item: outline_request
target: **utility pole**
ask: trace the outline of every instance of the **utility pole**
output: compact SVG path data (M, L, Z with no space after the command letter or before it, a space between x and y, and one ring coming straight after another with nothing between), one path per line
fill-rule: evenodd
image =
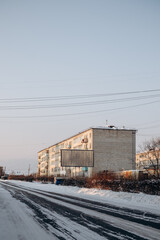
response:
M30 174L30 163L29 165L28 172L28 177Z

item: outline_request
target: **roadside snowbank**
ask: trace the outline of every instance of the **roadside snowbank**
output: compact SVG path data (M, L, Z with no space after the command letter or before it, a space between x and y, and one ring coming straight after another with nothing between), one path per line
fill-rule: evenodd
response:
M156 214L160 214L160 196L150 195L149 195L142 193L138 193L118 192L114 192L110 190L103 190L95 189L81 188L70 186L59 186L52 184L43 184L39 182L27 182L12 180L8 180L8 182L16 184L16 185L45 191L58 193L62 194L71 195L73 196L100 202L118 206L122 207L126 207L132 209L142 210L147 212L151 212Z

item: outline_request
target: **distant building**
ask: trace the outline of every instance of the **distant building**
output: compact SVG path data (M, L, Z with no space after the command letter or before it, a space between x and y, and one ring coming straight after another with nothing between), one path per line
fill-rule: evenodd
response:
M38 176L71 176L69 177L77 176L92 176L92 174L102 171L107 170L117 171L135 169L135 154L136 130L128 129L124 129L117 128L113 126L109 126L105 127L92 127L69 138L55 144L49 147L38 152ZM74 166L66 167L62 165L61 152L62 149L79 150L85 150L93 152L93 165L91 166L86 165L81 166L81 164ZM77 151L77 158L81 160L81 156L85 156L83 151Z
M4 175L4 171L2 166L0 166L0 177Z
M160 175L160 150L156 150L158 151L152 151L137 153L136 156L136 169L138 170L147 172L152 175Z

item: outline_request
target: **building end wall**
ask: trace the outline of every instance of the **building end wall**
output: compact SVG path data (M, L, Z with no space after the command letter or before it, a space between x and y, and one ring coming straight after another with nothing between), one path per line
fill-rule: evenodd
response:
M93 129L93 138L94 160L94 173L105 170L117 171L124 170L128 170L135 169L135 135L136 131L129 130L107 129L109 130L99 129Z

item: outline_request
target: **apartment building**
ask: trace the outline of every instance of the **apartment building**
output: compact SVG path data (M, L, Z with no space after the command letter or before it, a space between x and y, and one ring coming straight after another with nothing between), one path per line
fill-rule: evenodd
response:
M137 153L136 156L136 169L140 171L144 171L152 175L160 175L160 151L158 150L156 151L152 151Z
M121 128L117 128L113 126L108 126L104 127L93 127L79 133L69 138L55 144L49 147L38 152L38 176L66 176L70 177L77 176L92 176L92 174L102 171L107 170L117 171L135 169L135 154L136 130L130 129ZM66 167L62 165L61 152L62 149L75 150L81 150L80 154L86 151L93 151L93 166L88 166L87 164L82 166L79 164L74 166Z
M48 176L48 172L49 156L49 149L47 148L43 150L38 153L38 176Z

